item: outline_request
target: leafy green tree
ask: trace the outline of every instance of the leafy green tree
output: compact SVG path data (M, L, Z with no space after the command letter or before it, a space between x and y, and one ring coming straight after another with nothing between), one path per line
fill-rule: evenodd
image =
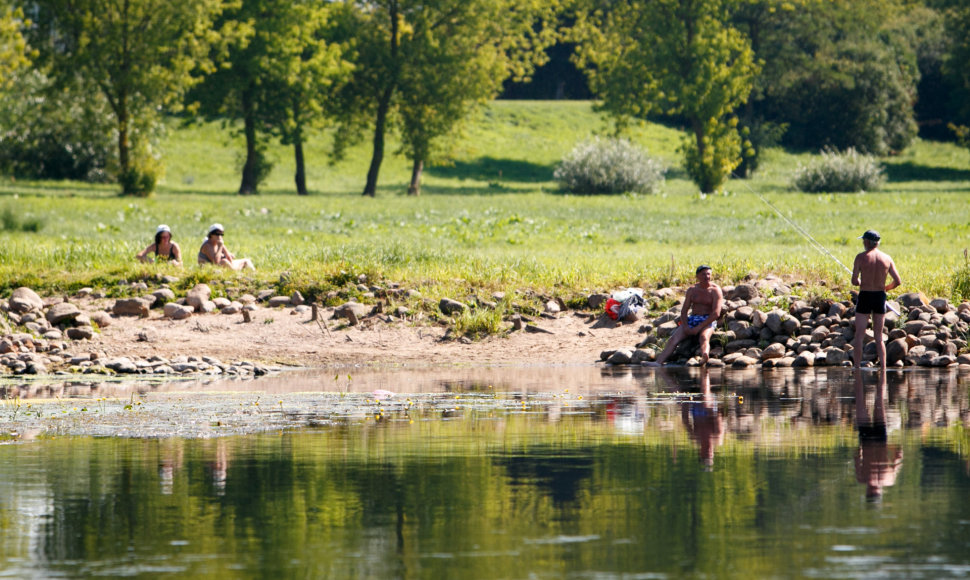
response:
M357 56L354 75L338 99L341 123L335 150L338 157L348 145L360 139L367 130L373 130L372 156L363 195L374 196L385 150L384 139L393 115L397 114L400 120L404 151L412 161L413 171L409 193L418 195L423 164L434 156L442 138L450 134L478 105L499 93L505 79L525 79L546 57L544 51L557 37L556 27L552 25L559 10L559 2L538 0L377 0L353 3L356 9L344 22L344 34L357 40Z
M687 172L703 193L717 191L741 160L742 140L736 128L735 110L748 99L758 68L748 41L739 31L727 24L730 0L620 0L606 4L593 0L588 0L577 13L577 61L586 68L592 87L602 99L602 109L621 121L657 114L680 117L687 124L689 135L682 146Z
M118 176L124 194L148 195L154 189L157 172L146 137L159 123L161 110L179 110L184 92L200 79L192 71L206 71L210 65L207 59L211 48L226 39L226 30L214 27L215 20L230 3L226 0L185 0L177 2L158 2L151 0L38 0L30 4L39 26L34 27L31 45L40 50L44 63L51 66L51 76L69 85L75 76L82 77L97 86L107 102L113 115L117 136Z
M13 7L3 0L0 4L0 89L6 88L11 78L18 70L26 67L30 62L31 54L21 30L30 25L30 21L24 19L23 12L19 7Z
M960 144L970 150L970 129L967 125L970 118L970 6L963 3L955 3L946 10L946 26L947 36L950 44L944 62L944 70L954 87L954 105L956 119L948 125L955 134Z
M928 28L925 15L917 17L922 8L905 0L739 0L731 19L750 38L756 57L763 65L750 100L741 115L743 124L756 134L759 129L770 129L766 134L778 139L780 132L771 129L784 128L783 142L790 146L811 149L830 147L842 150L852 148L869 153L883 154L904 149L916 135L914 108L919 71L917 56L921 38L920 31Z
M221 120L231 127L239 120L246 145L239 194L257 194L259 184L273 167L266 157L265 136L276 135L286 144L293 145L296 162L296 187L299 194L307 194L305 164L303 152L307 128L321 121L331 87L349 70L349 65L341 58L342 48L326 39L331 5L325 2L278 0L243 0L238 6L223 15L225 24L235 23L245 33L238 36L219 68L189 95L203 117L210 120Z

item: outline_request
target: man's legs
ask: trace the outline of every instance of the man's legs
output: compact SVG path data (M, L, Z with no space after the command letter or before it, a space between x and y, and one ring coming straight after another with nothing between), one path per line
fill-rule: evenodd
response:
M886 346L883 337L884 320L885 316L884 314L878 314L874 313L872 316L874 339L876 342L876 350L881 369L885 370L887 366L886 357Z
M861 367L864 342L866 331L868 326L869 318L869 314L861 314L857 312L855 315L855 334L853 342L853 351L854 367Z
M705 329L700 332L698 337L700 346L701 360L701 365L706 365L709 360L710 344L709 344L711 336L713 335L714 329L712 326L708 325Z
M662 365L673 352L679 342L681 342L686 337L685 324L677 327L674 332L668 340L663 351L656 358L653 365L649 366L657 366Z

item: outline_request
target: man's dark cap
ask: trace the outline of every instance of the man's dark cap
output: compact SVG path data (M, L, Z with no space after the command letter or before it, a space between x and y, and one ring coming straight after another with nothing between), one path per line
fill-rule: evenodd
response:
M711 267L706 265L700 265L696 270L695 275L700 273L705 270L711 270Z
M878 232L874 230L867 230L859 239L875 242L879 242L881 238Z

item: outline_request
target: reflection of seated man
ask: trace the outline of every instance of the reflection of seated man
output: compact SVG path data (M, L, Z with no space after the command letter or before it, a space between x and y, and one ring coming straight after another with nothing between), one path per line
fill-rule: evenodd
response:
M701 402L686 401L681 404L681 419L689 435L698 445L699 459L708 470L713 467L715 449L723 443L724 437L723 421L717 407L715 399L711 391L709 374L707 368L701 368Z
M886 370L879 371L879 382L876 392L872 415L868 411L861 371L855 370L856 422L859 435L859 448L855 458L856 480L866 486L866 498L876 502L881 498L884 487L894 485L898 473L902 465L902 451L900 447L887 445L887 437L885 407L886 389Z
M680 316L680 324L668 340L664 349L654 362L646 366L658 366L664 364L679 343L690 336L697 336L699 341L701 356L701 364L706 365L709 359L710 346L709 342L717 323L723 303L723 295L720 287L711 282L711 268L705 265L697 267L696 274L697 283L693 285L687 290Z

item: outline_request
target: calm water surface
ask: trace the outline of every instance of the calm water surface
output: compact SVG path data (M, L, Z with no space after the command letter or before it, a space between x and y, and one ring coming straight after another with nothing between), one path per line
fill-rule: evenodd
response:
M857 373L842 368L795 371L606 370L596 367L361 370L339 374L299 373L235 384L100 385L96 388L58 385L5 386L6 405L0 412L0 430L16 423L10 397L53 396L90 400L125 392L241 392L280 399L279 417L301 414L292 401L315 401L305 393L340 391L367 402L358 412L332 413L327 421L253 435L203 438L44 436L0 446L0 577L405 578L667 578L700 577L936 578L970 576L970 435L969 374L954 371Z

